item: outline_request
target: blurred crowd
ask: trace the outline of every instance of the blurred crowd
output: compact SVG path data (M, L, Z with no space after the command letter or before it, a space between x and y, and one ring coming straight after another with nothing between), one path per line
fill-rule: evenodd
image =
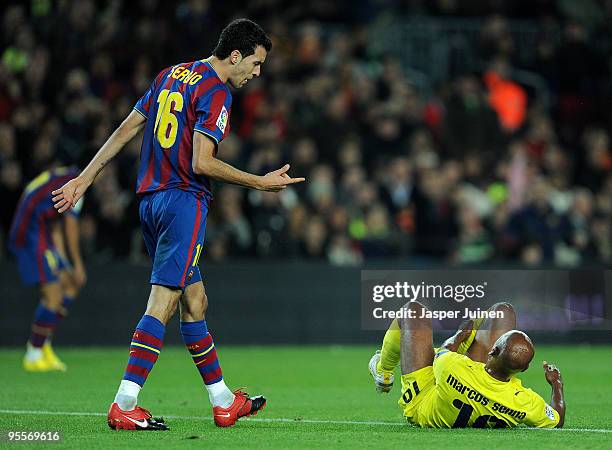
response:
M277 0L250 2L248 7L204 0L178 1L68 1L32 0L2 7L0 83L0 231L5 237L23 186L55 159L82 167L123 119L163 66L209 56L221 28L234 16L248 16L259 21L273 38L274 48L262 69L262 77L235 94L231 120L232 134L221 144L218 158L259 175L290 161L292 176L305 176L308 182L278 194L253 191L219 184L207 223L205 258L211 260L239 257L316 259L339 265L355 265L373 258L399 258L405 261L440 261L464 264L504 261L537 266L542 264L575 265L612 263L612 157L611 136L612 2L583 1L577 9L568 1L540 1L532 22L541 32L532 59L523 58L508 25L516 11L497 10L489 5L505 3L482 1L482 36L475 50L485 64L477 70L454 74L426 94L415 87L406 69L411 63L389 54L374 54L370 49L368 32L379 15L421 13L449 17L471 14L456 1L387 1L374 8L367 2L327 2L315 0L303 7ZM141 138L134 140L99 177L86 198L82 216L82 241L88 258L142 260L146 258L139 230L135 181ZM514 75L519 69L544 79L548 104Z

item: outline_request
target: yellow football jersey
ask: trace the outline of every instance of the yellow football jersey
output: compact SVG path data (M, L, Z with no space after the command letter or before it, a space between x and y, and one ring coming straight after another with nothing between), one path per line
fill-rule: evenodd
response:
M541 396L530 389L523 387L521 382L516 376L507 382L500 381L487 374L484 363L476 362L465 356L441 348L435 355L433 369L428 367L402 377L402 383L406 390L400 402L409 420L422 427L457 428L469 427L480 428L498 428L513 427L522 424L533 427L555 427L559 421L559 413L548 405ZM413 395L411 391L420 395Z

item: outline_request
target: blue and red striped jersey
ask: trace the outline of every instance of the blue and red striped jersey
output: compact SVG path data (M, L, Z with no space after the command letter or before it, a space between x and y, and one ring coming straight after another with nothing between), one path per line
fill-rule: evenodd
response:
M175 65L161 71L145 94L136 104L134 108L147 119L141 150L141 157L137 185L137 193L141 194L165 189L178 188L186 191L203 192L208 198L212 198L210 181L207 177L195 174L192 169L193 143L193 131L205 134L218 145L229 132L229 120L232 98L229 88L218 76L210 64L202 60Z
M59 188L79 174L78 169L71 167L62 167L43 172L34 179L26 186L18 204L9 234L8 242L11 249L16 250L29 246L42 246L47 249L52 246L51 237L51 223L60 217L53 205L51 192ZM75 208L71 208L67 213L78 217L82 204L81 200Z

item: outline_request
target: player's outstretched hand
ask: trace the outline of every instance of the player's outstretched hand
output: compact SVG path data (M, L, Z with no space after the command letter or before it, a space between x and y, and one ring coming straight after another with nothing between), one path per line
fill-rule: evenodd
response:
M561 374L559 370L554 364L550 364L546 361L543 361L543 367L545 374L546 381L551 385L556 382L562 383Z
M272 172L267 173L265 176L261 177L261 182L257 189L268 191L277 192L286 188L288 185L298 183L305 181L305 178L301 177L295 178L290 177L287 173L290 167L290 164L286 164L282 167Z
M83 196L85 192L91 184L87 182L79 177L76 177L68 182L60 188L52 192L53 197L52 200L54 203L54 207L60 214L75 206L79 199Z

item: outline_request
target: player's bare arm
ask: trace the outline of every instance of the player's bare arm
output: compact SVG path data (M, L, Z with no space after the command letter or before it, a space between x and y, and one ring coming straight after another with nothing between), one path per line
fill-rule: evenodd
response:
M563 427L566 408L563 389L563 383L560 371L556 366L545 361L543 363L543 367L545 374L546 381L551 385L552 391L550 404L559 414L560 418L556 428L561 428Z
M289 185L305 181L304 177L292 178L287 174L290 166L287 164L280 168L263 176L256 175L242 171L214 157L215 143L208 137L199 132L195 132L193 142L193 170L195 174L204 175L215 180L247 187L253 189L276 192L284 189Z
M133 110L128 116L107 140L81 174L58 189L52 192L54 205L58 212L62 213L75 206L78 201L93 182L98 174L123 148L144 126L147 120L139 113Z
M58 223L53 223L52 227L51 232L52 241L56 248L59 254L64 258L68 258L67 253L65 241L63 233L64 233L64 229L62 227L62 223L56 222Z
M80 249L79 241L80 241L79 223L77 218L69 214L64 219L66 240L68 253L73 266L72 276L77 287L81 287L85 284L87 277Z
M444 342L441 347L456 353L461 343L465 341L469 337L473 327L473 320L463 321L456 333Z

